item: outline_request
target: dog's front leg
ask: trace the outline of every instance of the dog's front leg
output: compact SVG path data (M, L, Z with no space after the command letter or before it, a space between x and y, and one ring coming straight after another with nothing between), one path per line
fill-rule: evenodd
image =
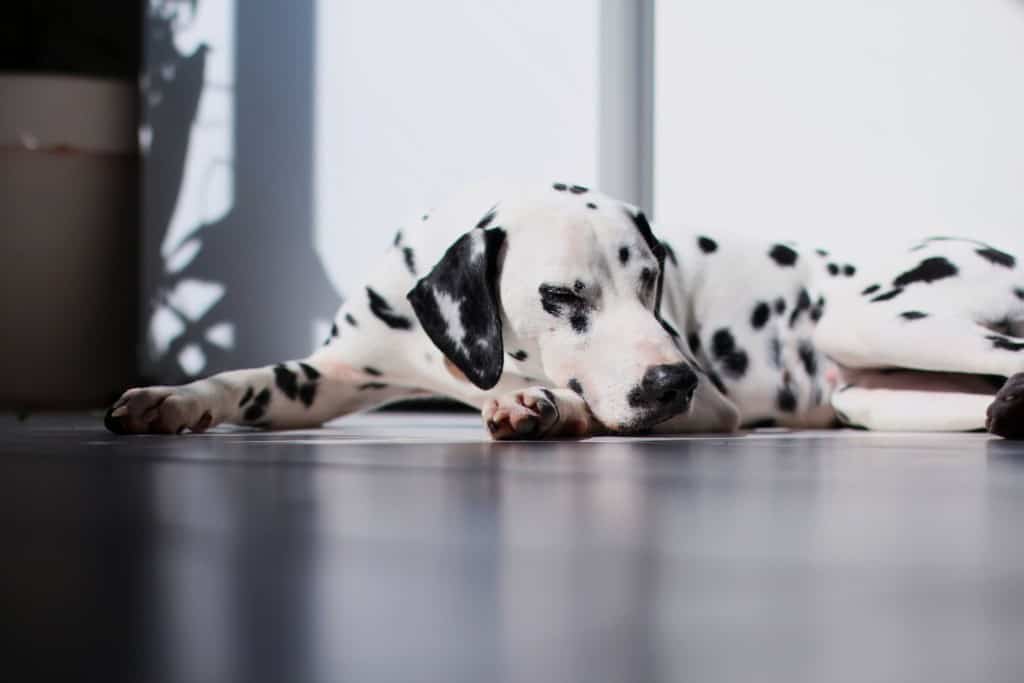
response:
M221 422L275 429L312 427L343 414L365 409L398 398L416 395L421 392L403 385L390 383L390 378L371 368L358 368L343 362L328 349L306 359L257 368L225 372L181 386L153 386L127 390L107 413L105 424L114 433L180 433L186 430L201 432Z
M535 386L507 393L495 398L487 399L483 404L482 417L494 440L534 439L567 437L581 438L593 435L601 431L600 425L593 417L583 398L571 390Z

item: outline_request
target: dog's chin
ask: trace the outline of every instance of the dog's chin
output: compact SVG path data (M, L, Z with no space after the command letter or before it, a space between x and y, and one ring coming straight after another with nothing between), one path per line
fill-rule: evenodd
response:
M613 428L605 426L608 433L615 435L629 436L642 435L648 432L659 424L676 417L687 414L692 404L689 403L680 410L674 412L652 411L635 416L628 421L619 423Z

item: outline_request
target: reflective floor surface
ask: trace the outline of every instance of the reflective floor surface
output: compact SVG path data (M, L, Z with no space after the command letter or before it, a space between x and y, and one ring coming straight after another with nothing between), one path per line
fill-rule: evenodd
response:
M271 434L223 430L196 437L114 437L93 416L0 417L0 637L6 644L5 671L23 670L22 680L183 681L356 681L555 681L787 681L1024 681L1024 446L979 435L888 435L857 432L759 433L734 437L621 439L525 444L489 443L475 416L391 413L359 417L320 430Z

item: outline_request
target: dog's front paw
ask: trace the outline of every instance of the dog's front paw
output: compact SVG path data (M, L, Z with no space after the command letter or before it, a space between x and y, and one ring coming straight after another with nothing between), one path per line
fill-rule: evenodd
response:
M986 428L993 434L1010 439L1024 439L1024 372L1010 377L998 393L987 410Z
M103 422L109 431L119 434L144 433L177 434L189 429L194 432L201 432L209 428L213 423L212 411L205 397L196 391L183 387L156 387L129 389L108 411Z
M591 422L585 403L575 393L565 390L553 390L543 387L532 387L506 394L496 399L489 400L483 407L482 417L492 437L497 440L534 439L567 436L580 437L589 434Z

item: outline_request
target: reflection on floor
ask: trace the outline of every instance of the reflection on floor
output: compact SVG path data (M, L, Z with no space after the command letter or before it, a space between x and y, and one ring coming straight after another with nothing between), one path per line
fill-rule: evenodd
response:
M227 429L196 437L116 437L103 431L99 416L0 417L1 628L16 662L40 681L56 675L144 681L832 681L1011 681L1024 669L1024 542L1024 446L977 434L761 433L729 437L598 439L582 442L490 443L474 416L389 413L353 418L320 430L272 434Z

